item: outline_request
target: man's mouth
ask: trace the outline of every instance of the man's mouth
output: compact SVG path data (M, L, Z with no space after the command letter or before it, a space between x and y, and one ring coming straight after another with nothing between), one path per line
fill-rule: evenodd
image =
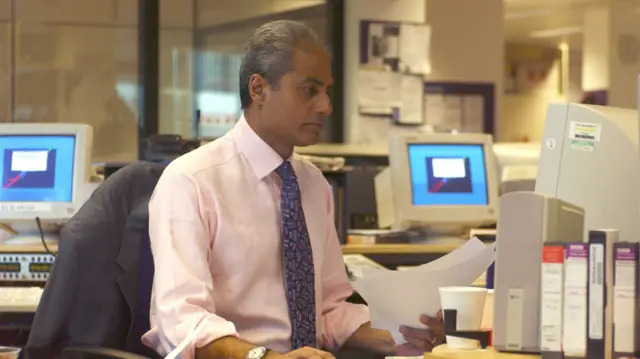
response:
M319 123L306 123L305 126L310 128L321 129L319 130L323 129L324 125Z

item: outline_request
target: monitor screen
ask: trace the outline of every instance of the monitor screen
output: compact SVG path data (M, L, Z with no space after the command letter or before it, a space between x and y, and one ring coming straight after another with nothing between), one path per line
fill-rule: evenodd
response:
M73 202L73 182L75 139L75 135L0 135L0 154L2 161L0 168L0 202Z
M482 144L408 144L408 150L412 195L412 205L419 206L441 205L445 206L460 205L488 205L488 194L484 150Z

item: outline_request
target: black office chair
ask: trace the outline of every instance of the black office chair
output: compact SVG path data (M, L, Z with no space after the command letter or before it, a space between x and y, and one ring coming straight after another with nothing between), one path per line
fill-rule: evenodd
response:
M140 338L149 328L149 306L154 268L148 237L148 201L165 166L146 162L138 162L127 166L110 176L92 195L79 211L62 229L55 264L42 296L23 355L27 358L122 359L160 358L157 354L140 342Z

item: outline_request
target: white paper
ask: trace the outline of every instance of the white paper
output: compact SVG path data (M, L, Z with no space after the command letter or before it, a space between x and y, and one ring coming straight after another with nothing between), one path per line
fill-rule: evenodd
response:
M424 121L423 117L424 95L424 85L423 78L418 76L403 75L401 79L401 100L400 115L397 122L401 124L422 124Z
M427 25L407 24L402 24L400 28L399 60L404 70L411 73L420 74L428 74L431 72L430 53L431 31L431 27Z
M484 133L484 98L480 95L467 95L462 98L463 106L462 104L463 114L463 131L469 133Z
M383 115L391 115L394 108L400 108L402 104L401 92L402 82L402 75L393 72L369 70L362 69L358 71L358 92L360 113L366 114Z
M415 327L423 327L419 320L420 315L436 316L440 308L439 287L454 286L469 286L495 261L495 243L488 247L475 238L437 261L420 266L404 271L383 271L369 277L365 274L364 278L352 282L354 289L367 301L371 314L372 327L389 331L398 345L404 343L402 336L399 332L399 326L404 325ZM471 251L474 247L478 249Z
M427 270L436 271L446 269L450 267L455 266L475 256L488 247L476 237L473 237L450 253L435 260L420 266L415 266L402 271ZM372 268L363 268L362 272L363 278L367 279L380 275L394 277L394 271L386 269Z

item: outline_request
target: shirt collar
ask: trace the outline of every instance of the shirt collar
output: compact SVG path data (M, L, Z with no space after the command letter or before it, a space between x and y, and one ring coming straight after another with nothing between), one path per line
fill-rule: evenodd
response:
M258 180L261 180L272 173L278 167L283 163L283 158L263 140L261 139L249 125L243 114L234 127L231 132L232 137L235 142L237 147L247 160Z

